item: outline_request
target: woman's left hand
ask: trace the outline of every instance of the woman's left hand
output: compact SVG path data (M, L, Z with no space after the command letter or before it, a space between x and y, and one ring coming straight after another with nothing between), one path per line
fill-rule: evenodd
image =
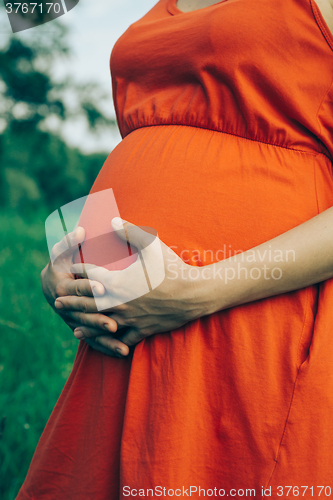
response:
M117 323L121 334L121 328L129 327L118 339L129 346L135 345L147 336L176 329L190 321L196 319L209 313L209 300L204 292L204 280L200 279L200 273L196 273L197 279L192 279L190 271L194 266L185 264L183 260L157 237L150 234L131 223L115 218L112 222L113 227L121 238L137 248L139 253L137 260L126 269L119 271L110 271L102 267L86 264L74 264L71 269L74 274L102 283L105 289L104 296L87 297L69 296L57 298L55 306L60 307L60 301L64 310L81 311L88 313L100 311L107 312ZM88 338L93 335L83 327L74 331L76 338Z

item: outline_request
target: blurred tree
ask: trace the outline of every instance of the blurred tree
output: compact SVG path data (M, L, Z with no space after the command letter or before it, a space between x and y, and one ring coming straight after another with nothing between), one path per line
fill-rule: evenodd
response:
M7 125L14 121L27 122L28 127L35 126L47 118L53 116L64 120L73 116L85 118L93 131L97 131L99 126L114 125L114 120L110 120L98 107L98 103L105 95L96 84L88 83L80 85L68 78L60 83L53 80L51 75L52 71L52 65L57 58L69 55L69 50L66 42L67 28L57 21L53 21L53 30L42 35L40 31L33 37L24 41L17 35L9 38L7 46L0 53L0 90L2 95L1 114ZM70 109L66 103L64 97L65 92L75 94L77 104L74 110Z
M33 37L23 39L18 36L10 36L7 44L0 52L0 128L2 132L0 136L0 204L24 212L41 204L51 209L87 193L105 158L105 153L85 155L78 150L69 147L59 133L61 126L66 120L77 119L84 120L93 133L99 132L102 128L115 126L115 120L107 117L98 105L106 97L98 85L93 83L79 84L68 78L61 82L55 81L52 75L52 66L55 60L69 55L69 49L66 42L67 28L55 19L52 23L53 29L46 34L38 27Z
M56 20L52 20L52 30L43 31L43 26L31 29L24 35L9 36L6 46L0 48L0 204L9 213L0 213L0 328L1 338L0 363L0 500L13 500L22 484L39 437L65 380L69 374L76 350L76 341L56 315L52 315L47 303L43 302L39 274L48 259L43 226L47 214L62 205L87 194L108 153L84 154L77 149L69 147L60 132L66 121L75 118L86 122L94 133L114 125L114 121L107 118L99 108L103 93L98 86L90 83L79 85L69 78L57 83L52 74L54 60L70 55L66 42L66 28ZM0 0L0 14L5 15L3 4ZM1 418L7 414L6 429Z

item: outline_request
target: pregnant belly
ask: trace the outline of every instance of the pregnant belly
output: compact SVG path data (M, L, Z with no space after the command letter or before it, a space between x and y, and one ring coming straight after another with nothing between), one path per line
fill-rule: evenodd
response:
M134 437L139 449L145 449L145 442L140 443L151 431L150 427L142 431L143 422L151 422L145 413L150 401L164 401L159 407L153 406L155 412L161 411L161 421L173 422L167 446L175 442L174 456L180 456L179 443L195 443L196 431L200 428L202 442L216 444L216 436L224 446L215 463L210 463L211 471L230 470L230 478L234 475L232 455L250 479L254 467L262 472L258 484L265 484L273 466L267 457L273 458L281 440L298 370L308 354L314 328L318 294L317 285L286 294L228 309L192 322L175 331L153 335L136 345L131 366L131 385L126 405L135 409L136 418L126 421L125 432ZM160 238L186 261L194 266L208 264L253 247L276 236L309 219L332 204L333 185L328 161L324 157L268 145L216 132L184 126L155 126L134 130L114 149L105 162L92 188L92 193L112 188L121 217L137 225L154 227ZM109 221L113 215L102 210L94 216ZM162 367L168 378L167 384L159 385ZM147 403L140 414L138 398L143 398ZM154 438L163 440L165 433L159 429ZM184 416L194 412L187 421L184 429ZM201 457L206 460L208 452Z
M278 235L316 215L319 209L323 210L331 204L332 183L328 163L323 156L316 166L313 154L289 150L217 132L186 126L155 126L138 129L132 132L113 150L105 162L90 193L112 188L121 217L137 225L153 227L160 238L186 261L194 265L208 264L253 247ZM107 210L101 210L95 217L99 219L103 218L108 228L113 215ZM95 220L90 217L90 225Z

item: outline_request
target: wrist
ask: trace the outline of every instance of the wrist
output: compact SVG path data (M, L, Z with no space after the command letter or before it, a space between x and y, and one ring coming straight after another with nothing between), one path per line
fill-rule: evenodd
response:
M202 295L209 311L207 314L211 314L223 310L255 300L256 300L256 294L260 285L256 279L251 279L251 273L252 265L247 262L241 262L232 257L231 258L211 264L202 268L200 281L201 285Z
M200 267L184 264L185 273L184 274L187 286L185 290L186 301L193 312L194 319L212 314L216 312L236 305L241 298L241 287L235 281L230 279L229 273L230 265L226 260L209 265Z

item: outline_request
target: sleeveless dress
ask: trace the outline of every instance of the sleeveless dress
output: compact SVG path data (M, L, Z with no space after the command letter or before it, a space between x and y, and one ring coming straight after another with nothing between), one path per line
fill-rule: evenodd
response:
M332 157L333 153L333 38L314 0L229 0L185 14L176 7L176 0L160 0L142 19L130 26L112 49L111 64L114 100L122 141L109 155L91 191L113 188L121 216L132 223L157 229L160 239L192 266L203 266L257 246L319 214L333 205ZM174 331L153 335L138 344L128 358L116 359L95 351L81 340L72 371L39 442L26 479L16 500L112 500L139 497L216 497L253 498L287 498L287 486L294 486L288 497L312 498L328 496L333 484L333 279L316 285L215 313L189 323ZM267 279L279 278L279 261L298 258L291 252L271 252ZM259 267L252 279L264 271Z

